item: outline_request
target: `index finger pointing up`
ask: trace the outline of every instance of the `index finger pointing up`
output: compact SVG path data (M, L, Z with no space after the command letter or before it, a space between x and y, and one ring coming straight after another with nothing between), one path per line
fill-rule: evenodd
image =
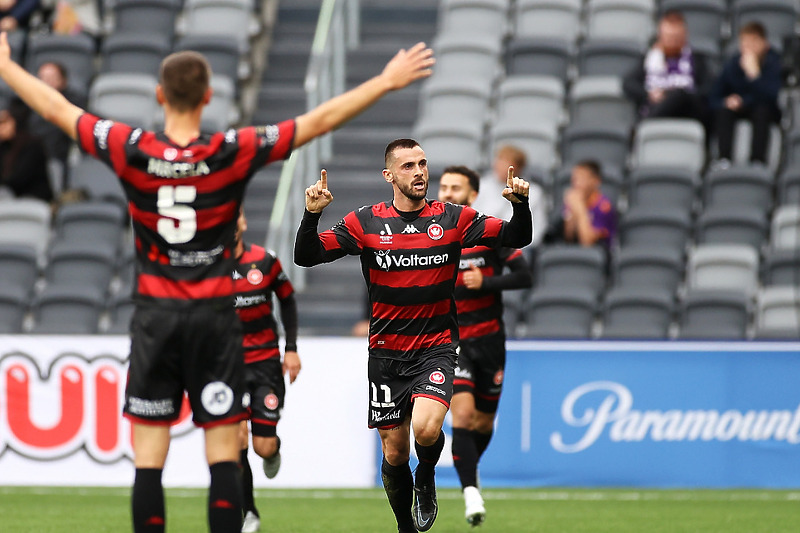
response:
M507 183L507 187L509 188L513 188L514 168L513 166L509 166L508 170Z
M327 189L327 172L324 168L321 171L321 176L320 178L322 189Z

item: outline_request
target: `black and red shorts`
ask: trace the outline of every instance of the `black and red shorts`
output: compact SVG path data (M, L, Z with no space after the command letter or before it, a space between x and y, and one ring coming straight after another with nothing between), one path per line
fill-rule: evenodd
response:
M284 404L285 390L285 385L280 357L274 357L251 363L245 365L246 392L249 396L251 427L251 431L254 436L265 437L276 437L276 425L280 419Z
M459 344L458 363L455 370L454 393L468 392L474 395L476 410L487 413L496 413L502 388L506 355L505 342L505 336L501 333L461 340Z
M138 304L131 321L131 356L125 395L124 415L134 421L149 424L169 423L179 417L184 391L187 392L195 424L204 427L236 422L247 417L243 404L244 378L241 324L232 306L209 305L197 304L189 309L166 308L155 305Z

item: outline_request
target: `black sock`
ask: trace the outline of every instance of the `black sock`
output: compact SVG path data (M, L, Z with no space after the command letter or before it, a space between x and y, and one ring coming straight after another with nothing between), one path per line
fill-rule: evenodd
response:
M248 449L240 451L241 481L242 479L242 505L243 513L252 512L257 516L260 517L260 516L254 502L253 483L253 477L248 458Z
M242 525L241 484L238 465L232 461L216 463L210 466L211 481L209 490L208 509L208 520L211 533L239 533Z
M477 472L478 454L475 440L471 431L465 428L453 428L452 433L452 450L454 465L461 483L462 489L468 486L477 486Z
M162 484L162 469L148 468L136 468L132 495L132 516L134 533L163 533L165 529L165 513L164 496Z
M415 441L415 448L419 463L416 470L416 475L415 484L419 486L427 482L434 474L434 469L439 459L445 443L444 433L441 430L435 443L429 446L423 446Z
M482 433L477 431L473 431L473 436L479 460L489 444L493 434L493 430L487 433Z
M412 518L411 512L411 508L413 501L413 480L411 470L408 461L398 466L391 466L384 457L381 467L381 475L385 491L399 527L400 531L416 531Z

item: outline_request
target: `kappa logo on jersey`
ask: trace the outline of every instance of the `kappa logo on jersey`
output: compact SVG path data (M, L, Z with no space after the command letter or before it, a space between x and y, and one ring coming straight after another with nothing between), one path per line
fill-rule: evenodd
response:
M495 385L500 385L503 383L504 375L504 371L502 370L498 370L495 374L493 380Z
M265 397L264 402L265 407L270 410L274 410L278 408L279 404L278 397L274 393L270 393Z
M445 377L444 373L438 370L433 372L432 372L429 377L429 381L432 383L440 385L444 383L445 381Z
M247 279L251 284L256 285L260 284L263 280L264 277L262 272L258 268L254 268L247 272Z
M207 384L203 389L201 393L201 403L208 413L215 416L219 416L225 414L231 409L234 399L234 395L232 389L226 384L220 381L216 381Z
M132 131L132 132L129 138L128 143L130 145L135 145L141 136L143 132L142 128L137 128Z
M174 161L178 156L178 150L170 147L164 150L164 158L168 161Z
M435 240L440 240L444 234L444 230L441 225L435 223L428 226L427 233L430 239Z
M404 234L411 234L420 233L418 229L413 225L412 224L408 224L402 232Z

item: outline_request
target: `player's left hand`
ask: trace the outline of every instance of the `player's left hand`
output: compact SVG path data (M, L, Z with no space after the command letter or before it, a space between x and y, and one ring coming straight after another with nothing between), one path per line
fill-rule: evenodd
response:
M0 69L5 68L7 64L11 62L11 52L7 37L7 33L3 31L0 35Z
M465 287L471 290L477 290L481 289L483 280L483 275L481 271L478 267L471 263L469 271L464 272L463 276L463 280Z
M502 195L505 199L512 203L522 203L522 200L517 195L521 196L527 199L529 195L529 183L521 178L514 176L514 167L509 165L506 188L503 190Z
M288 375L290 383L294 383L301 369L301 364L299 356L296 351L286 351L283 358L282 371L284 375Z

